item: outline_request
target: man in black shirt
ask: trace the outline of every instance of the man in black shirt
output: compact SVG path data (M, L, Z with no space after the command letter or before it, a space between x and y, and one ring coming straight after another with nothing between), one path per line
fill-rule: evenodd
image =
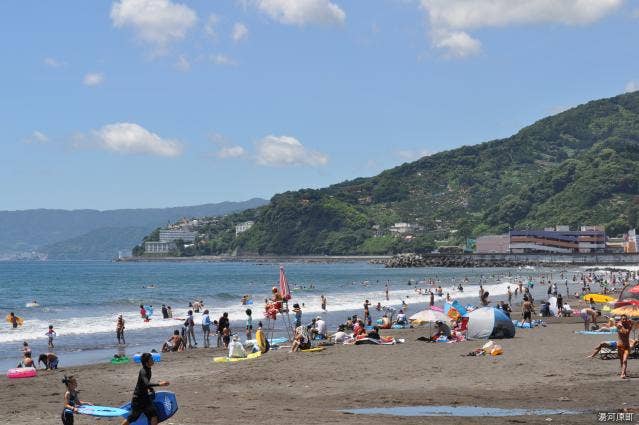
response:
M151 383L151 376L152 374L151 369L154 363L151 353L142 353L141 360L142 367L139 372L138 379L131 402L131 414L122 423L122 425L128 425L132 422L134 422L139 418L141 414L145 414L151 425L158 425L158 414L153 403L153 397L155 392L153 387L160 386L169 386L169 381L161 381L158 383Z

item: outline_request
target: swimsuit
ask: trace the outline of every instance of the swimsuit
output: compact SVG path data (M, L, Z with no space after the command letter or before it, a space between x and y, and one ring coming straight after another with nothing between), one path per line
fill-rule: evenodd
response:
M74 425L74 416L73 411L65 407L62 412L61 418L63 425ZM69 392L69 399L68 404L76 408L76 403L79 401L76 391L72 392Z

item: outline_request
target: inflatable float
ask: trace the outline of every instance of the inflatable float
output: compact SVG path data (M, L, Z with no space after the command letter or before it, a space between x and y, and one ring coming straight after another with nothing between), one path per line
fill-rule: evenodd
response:
M7 370L7 377L11 379L29 378L37 376L37 370L33 367L26 367L24 368L15 368Z
M128 357L124 356L120 357L114 357L110 360L111 364L117 365L121 364L125 364L130 362L130 360Z
M160 362L161 360L161 353L151 353L153 358L154 362ZM136 363L141 363L141 358L142 354L140 353L138 353L133 356L133 361Z
M24 322L25 321L21 318L16 316L15 315L18 326L22 326ZM7 315L6 317L6 321L11 324L13 323L10 315Z
M258 352L248 354L248 356L246 357L235 358L223 357L214 357L213 360L214 362L219 363L237 362L242 361L254 359L259 357L263 354L259 351L256 351Z
M158 422L162 422L165 421L171 417L177 412L179 407L176 396L173 392L165 391L157 391L153 399L153 403L158 415ZM150 422L146 415L142 414L138 419L129 425L148 425ZM128 403L120 407L126 411L121 416L126 418L130 413L131 407L131 403Z

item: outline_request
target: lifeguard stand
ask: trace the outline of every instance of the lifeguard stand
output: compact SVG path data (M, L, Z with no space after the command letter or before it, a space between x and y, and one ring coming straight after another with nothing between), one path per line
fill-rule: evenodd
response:
M289 342L293 340L294 334L294 330L290 320L288 302L291 297L290 290L284 268L284 266L280 265L279 287L281 296L282 296L281 307L277 312L282 318ZM270 316L267 316L266 337L272 340L276 327L277 314L273 320Z

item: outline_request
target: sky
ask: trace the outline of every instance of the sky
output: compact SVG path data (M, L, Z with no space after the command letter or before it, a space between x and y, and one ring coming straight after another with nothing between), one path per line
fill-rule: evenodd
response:
M2 65L0 69L0 211L38 208L101 209L162 207L244 200L302 188L317 188L362 176L373 176L385 169L441 151L509 136L539 119L591 100L639 90L639 0L141 0L40 2L27 0L0 3Z

